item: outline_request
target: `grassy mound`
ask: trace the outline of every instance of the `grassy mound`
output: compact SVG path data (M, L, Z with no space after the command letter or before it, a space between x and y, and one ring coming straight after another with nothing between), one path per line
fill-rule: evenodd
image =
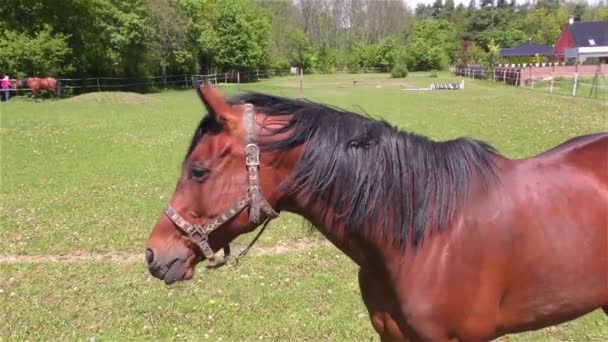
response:
M113 92L98 92L83 94L65 100L78 103L88 103L111 104L129 104L133 105L150 104L155 104L161 101L151 96L130 92L111 91Z

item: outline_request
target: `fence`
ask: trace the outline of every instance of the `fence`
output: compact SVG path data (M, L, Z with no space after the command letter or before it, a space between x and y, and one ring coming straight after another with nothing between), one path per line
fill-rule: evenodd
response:
M390 71L390 67L386 66L387 67L363 67L356 69L356 73L385 73ZM350 73L351 71L349 68L345 67L339 67L334 69L335 74L336 73Z
M534 77L526 79L522 82L520 76L513 77L511 72L505 78L500 72L496 72L495 82L503 82L509 84L516 84L520 87L527 89L565 95L608 99L608 74L597 73L593 76L583 75L576 73L572 75L552 77ZM525 72L525 70L518 70L521 72Z
M476 79L486 79L487 72L485 66L481 65L468 65L466 66L454 67L450 70L456 75Z
M143 92L156 89L168 89L191 88L197 80L208 79L214 84L221 83L233 83L250 82L271 76L274 73L264 70L256 70L254 71L238 72L236 71L223 73L205 74L192 74L160 76L141 78L115 78L105 77L74 79L59 79L61 92L63 94L75 94L94 91L130 91Z
M538 65L498 65L492 69L491 74L487 74L483 66L479 65L470 65L452 68L452 72L461 76L480 79L489 79L493 81L530 89L552 93L575 96L582 96L608 99L608 65L570 65L548 64L540 64Z
M248 82L252 82L275 75L283 75L289 73L289 71L257 70L252 71L235 71L223 73L206 74L190 74L158 76L135 78L103 77L75 78L58 78L58 97L63 97L90 92L109 91L125 91L146 92L161 89L170 89L191 88L197 80L208 79L214 84L221 83L234 83L238 84ZM11 89L11 92L21 93L30 91L29 89ZM10 80L13 82L17 80Z

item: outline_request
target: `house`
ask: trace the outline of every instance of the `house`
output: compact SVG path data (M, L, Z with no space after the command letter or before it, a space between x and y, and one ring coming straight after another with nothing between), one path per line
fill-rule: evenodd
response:
M608 58L608 21L575 22L571 16L567 25L564 25L554 49L555 58L560 61L565 61L573 59L579 62L583 62L588 58Z
M500 50L499 54L501 58L524 57L533 57L537 55L544 57L550 58L553 54L553 48L549 46L544 45L535 43L531 41L529 41L510 48L504 48Z

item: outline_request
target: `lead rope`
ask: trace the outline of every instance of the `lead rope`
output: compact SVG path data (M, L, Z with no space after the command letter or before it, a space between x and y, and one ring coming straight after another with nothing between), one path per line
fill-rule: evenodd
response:
M264 223L262 227L258 233L254 238L248 245L248 246L241 251L235 258L230 255L230 248L228 244L224 249L224 255L223 259L212 264L207 264L206 269L216 269L226 265L231 267L238 266L240 259L244 258L260 237L270 222L272 220L268 219ZM226 249L228 250L228 254L226 254Z

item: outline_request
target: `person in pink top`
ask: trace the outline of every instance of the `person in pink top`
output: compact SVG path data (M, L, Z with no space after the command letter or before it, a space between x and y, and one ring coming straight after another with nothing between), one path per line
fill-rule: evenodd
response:
M10 96L10 89L12 86L8 75L2 75L2 77L0 81L0 100L7 101L9 101L8 100Z

